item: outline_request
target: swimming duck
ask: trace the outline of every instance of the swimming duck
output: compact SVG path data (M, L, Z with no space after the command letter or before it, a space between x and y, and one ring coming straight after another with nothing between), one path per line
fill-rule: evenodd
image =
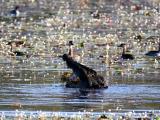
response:
M75 54L74 53L74 46L73 41L69 41L69 45L68 43L69 47L68 55L74 59L74 60L79 61L80 61L81 57L79 55Z
M15 44L16 46L17 47L24 44L26 42L22 41L11 41L6 44L9 45Z
M138 35L133 38L136 40L141 41L143 38L141 35Z
M94 11L96 12L91 12L91 16L95 19L100 19L100 14L98 10Z
M155 57L160 57L160 41L159 44L159 50L155 51L150 51L145 54L145 55Z
M69 41L69 45L68 43L69 47L69 50L68 55L70 55L70 57L74 58L72 57L74 57L73 54L73 44L74 46L73 41Z
M19 6L15 6L15 8L14 9L10 11L10 15L13 17L18 17L20 15Z
M66 54L65 53L62 57L62 58L66 63L68 67L72 69L73 73L75 76L75 77L79 78L79 81L73 82L71 81L67 82L66 87L71 87L85 89L89 88L90 89L106 88L108 87L106 82L103 77L103 76L98 75L96 71L92 69L77 62L68 55Z
M11 53L14 53L10 55L17 56L26 56L26 54L24 52L20 51L17 50L13 51L13 47L19 47L20 45L24 45L24 41L11 41L6 44L9 45L10 45L11 49L10 48Z
M134 58L135 57L131 54L127 54L126 51L127 47L126 49L126 44L123 43L121 44L117 47L122 47L123 49L123 51L121 57L122 59L133 60Z

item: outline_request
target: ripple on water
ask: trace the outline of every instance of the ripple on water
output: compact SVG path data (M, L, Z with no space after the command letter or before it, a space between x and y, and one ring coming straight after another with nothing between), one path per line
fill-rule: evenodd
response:
M27 48L19 49L31 54L30 58L20 57L12 57L5 55L0 57L0 110L13 110L18 109L25 110L64 111L82 111L84 110L103 111L119 109L141 109L159 109L160 102L159 69L160 67L158 58L145 57L144 54L152 48L155 50L159 39L148 39L148 37L153 36L159 37L159 20L157 19L159 15L156 4L148 5L151 2L143 1L136 1L141 7L141 11L131 10L130 6L134 7L135 1L124 3L123 1L116 3L112 1L108 1L103 0L96 2L93 0L88 4L86 9L77 8L79 2L72 0L71 4L69 0L66 7L66 0L45 2L32 0L33 4L18 0L16 4L20 3L20 7L24 7L27 16L23 15L20 18L13 21L9 16L4 16L11 6L14 6L15 2L7 2L3 0L2 5L2 18L0 23L1 31L0 29L1 42L4 46L0 47L0 52L5 53L9 50L5 44L11 40L25 40ZM83 62L84 64L93 68L97 71L102 73L106 77L110 84L108 89L94 90L83 92L78 89L65 88L64 83L61 83L60 78L61 74L66 71L70 71L58 56L67 52L66 44L70 39L74 40L78 54L81 54L81 50L84 50L84 57ZM130 61L118 60L122 52L117 46L120 43L127 43L131 49L129 49L131 53L135 55L136 60ZM102 18L98 19L94 19L89 13L96 11L96 9L99 9ZM134 38L136 35L142 37L140 40ZM107 41L109 43L108 48L104 45ZM85 43L82 47L81 43ZM106 60L106 53L108 58ZM122 6L126 4L128 6Z
M17 101L22 104L23 107L27 106L31 109L34 109L35 106L43 106L46 110L45 106L46 107L50 110L53 106L56 107L63 107L64 111L73 110L79 106L79 110L86 109L84 108L98 110L102 109L102 107L110 109L116 109L117 106L119 106L126 109L130 109L130 105L131 106L135 108L145 108L145 106L139 104L142 103L153 103L158 105L160 101L159 102L160 94L159 96L160 90L160 85L128 85L124 84L112 85L107 89L93 90L87 91L85 94L80 92L79 89L65 88L66 87L62 84L47 84L43 83L45 84L23 84L11 86L10 85L6 86L5 85L1 86L0 92L2 93L0 102L1 106L5 105L9 105L13 104ZM128 104L127 106L126 102L127 100Z

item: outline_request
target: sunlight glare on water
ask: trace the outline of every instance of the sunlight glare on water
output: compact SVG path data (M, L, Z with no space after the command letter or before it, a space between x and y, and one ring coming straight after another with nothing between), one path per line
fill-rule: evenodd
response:
M0 117L3 117L3 112L13 111L17 110L24 111L35 111L58 112L82 112L86 111L97 112L116 112L119 110L120 112L132 110L132 111L155 110L160 110L160 57L149 57L145 55L148 51L155 50L159 50L158 46L160 42L160 28L160 4L158 0L135 0L131 1L123 0L97 0L79 0L75 1L71 0L63 0L59 1L55 0L27 0L18 0L14 2L10 0L6 1L2 0L0 2L0 94ZM65 83L61 81L61 77L64 72L71 72L71 71L62 60L59 56L60 56L68 52L68 41L72 40L74 44L76 54L80 56L80 62L94 69L105 78L108 84L108 89L90 90L84 93L78 89L65 87ZM126 52L134 55L135 59L133 60L125 60L121 59L123 49L117 46L123 43L126 43L127 48ZM9 15L9 11L17 5L20 5L20 16L14 18ZM13 49L9 44L16 41L20 41L25 43L19 46L13 44ZM13 56L13 51L19 51L25 54L24 56Z

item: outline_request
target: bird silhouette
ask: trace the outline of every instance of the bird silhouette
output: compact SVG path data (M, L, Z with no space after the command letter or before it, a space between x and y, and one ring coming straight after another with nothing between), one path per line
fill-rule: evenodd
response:
M122 47L123 49L121 57L122 59L133 60L134 58L135 57L131 54L126 53L126 48L127 50L126 46L127 45L123 43L121 44L117 47Z
M160 57L160 41L159 44L159 49L156 51L150 51L145 54L147 56L156 57Z
M72 69L73 73L79 78L79 82L72 84L72 82L68 82L66 85L66 87L74 87L87 89L85 88L93 89L106 88L108 87L106 81L103 76L98 75L96 71L86 66L79 63L72 59L69 55L65 54L62 57L63 59L66 63L68 67Z

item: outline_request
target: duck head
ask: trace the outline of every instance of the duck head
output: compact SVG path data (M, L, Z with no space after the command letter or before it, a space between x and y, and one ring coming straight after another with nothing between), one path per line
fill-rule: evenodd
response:
M68 45L69 43L69 46L75 45L73 43L73 41L69 41Z
M20 7L19 6L15 6L15 10L19 10Z
M125 43L121 43L123 44L118 45L118 47L122 47L123 48L123 52L124 54L127 48Z

